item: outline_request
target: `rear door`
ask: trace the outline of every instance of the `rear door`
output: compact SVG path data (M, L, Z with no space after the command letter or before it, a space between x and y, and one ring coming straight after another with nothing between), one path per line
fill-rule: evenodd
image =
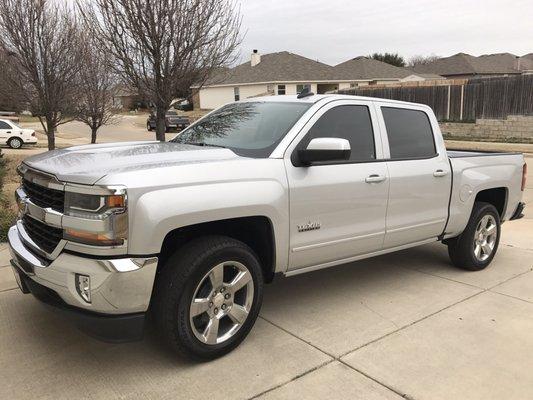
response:
M389 159L387 163L390 180L390 186L386 222L385 249L414 243L437 237L443 232L447 219L451 185L451 170L438 125L432 113L424 106L406 105L391 103L381 103L377 106L383 133L384 149Z
M290 196L290 242L289 269L294 270L309 267L318 268L334 264L341 260L382 249L385 230L385 217L388 194L388 179L386 162L382 162L383 155L375 109L370 101L343 100L330 102L321 108L304 127L301 133L289 147L285 156ZM329 162L307 167L295 166L291 159L299 148L305 148L311 139L320 137L334 137L347 139L352 147L350 160L339 162Z

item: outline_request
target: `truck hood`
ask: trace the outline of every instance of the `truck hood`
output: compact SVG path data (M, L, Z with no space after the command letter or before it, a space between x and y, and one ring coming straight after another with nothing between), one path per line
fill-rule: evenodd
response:
M211 162L227 160L233 160L240 157L228 149L196 146L169 142L122 142L119 143L77 146L69 148L50 151L27 158L23 163L29 167L55 176L60 181L91 185L107 175L135 170L143 170L176 165Z

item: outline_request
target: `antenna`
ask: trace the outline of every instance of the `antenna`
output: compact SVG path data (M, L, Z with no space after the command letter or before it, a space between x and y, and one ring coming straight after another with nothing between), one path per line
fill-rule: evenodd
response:
M306 87L299 93L301 94L298 94L297 98L300 99L307 97L315 95L314 94L314 93L310 91L311 90L307 87Z

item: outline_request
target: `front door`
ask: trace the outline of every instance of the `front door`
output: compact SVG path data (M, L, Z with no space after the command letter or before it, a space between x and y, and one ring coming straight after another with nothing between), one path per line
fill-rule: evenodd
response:
M290 240L289 269L293 270L309 267L320 267L334 264L358 255L381 250L385 232L385 218L388 194L388 175L386 162L378 162L382 157L381 143L373 105L368 102L351 100L333 101L322 108L305 126L292 148L289 148L288 155L294 157L298 148L305 148L312 138L331 137L348 139L351 147L351 156L348 161L324 163L307 167L295 167L289 156L285 158L290 195Z
M6 122L0 120L0 142L4 144L5 144L7 140L11 135L12 131L12 127Z

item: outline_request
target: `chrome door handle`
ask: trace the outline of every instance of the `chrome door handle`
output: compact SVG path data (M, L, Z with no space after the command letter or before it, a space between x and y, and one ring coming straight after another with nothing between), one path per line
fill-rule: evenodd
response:
M449 172L440 169L438 170L436 170L433 174L434 177L443 177L447 175L448 173Z
M375 174L368 176L365 180L366 183L378 183L382 182L386 180L386 177Z

